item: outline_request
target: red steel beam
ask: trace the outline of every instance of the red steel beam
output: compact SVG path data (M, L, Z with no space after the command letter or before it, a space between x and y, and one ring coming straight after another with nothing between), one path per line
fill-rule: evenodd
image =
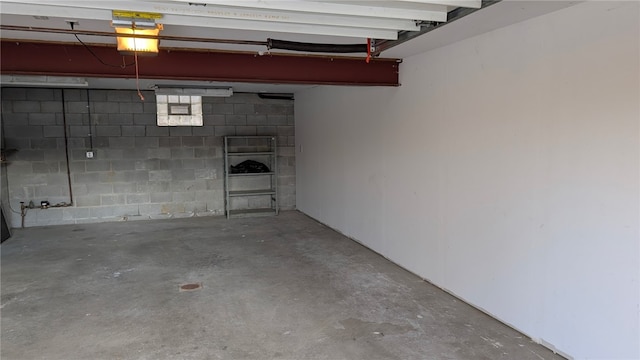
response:
M164 49L156 56L138 56L139 77L145 79L195 80L231 82L349 85L398 86L399 61L395 59L373 59L367 64L363 58L270 54L260 55L252 53L225 52L208 50L197 51L191 50ZM124 62L133 63L133 56L121 56L114 47L100 46L91 46L91 50L104 62L113 66L104 65L83 46L72 44L2 41L0 46L0 72L4 74L17 74L119 78L135 78L135 66L119 67Z

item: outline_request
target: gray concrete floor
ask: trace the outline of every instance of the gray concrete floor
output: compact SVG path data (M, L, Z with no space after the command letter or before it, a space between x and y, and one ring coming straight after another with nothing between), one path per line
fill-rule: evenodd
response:
M197 218L32 228L15 231L13 237L1 245L1 359L413 359L562 359L512 329L465 304L345 237L297 212L285 212L276 217L239 219ZM186 283L202 283L202 289L185 292L179 286Z

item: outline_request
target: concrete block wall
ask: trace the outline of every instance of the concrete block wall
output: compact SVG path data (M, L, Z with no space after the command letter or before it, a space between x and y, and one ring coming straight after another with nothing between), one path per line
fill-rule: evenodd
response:
M18 150L7 159L6 171L8 187L7 197L14 209L19 209L21 201L33 201L37 207L43 199L54 205L70 202L65 146L69 147L69 166L74 204L68 207L28 210L24 226L34 226L77 223L191 216L222 215L224 211L223 135L276 135L278 140L279 194L281 209L295 209L295 178L293 101L262 99L255 94L236 94L228 98L203 97L204 127L157 127L155 97L153 92L143 92L145 100L141 101L136 92L127 90L4 88L2 92L2 124L5 147ZM20 215L13 213L12 225L20 225ZM68 145L64 141L64 119L67 123ZM94 159L87 159L85 151L94 149Z

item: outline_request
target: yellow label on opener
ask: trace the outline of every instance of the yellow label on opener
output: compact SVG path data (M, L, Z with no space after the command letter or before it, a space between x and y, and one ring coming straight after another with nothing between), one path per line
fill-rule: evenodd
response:
M113 10L111 15L116 18L123 18L140 19L155 20L159 19L163 17L163 15L159 13L136 12L135 11Z

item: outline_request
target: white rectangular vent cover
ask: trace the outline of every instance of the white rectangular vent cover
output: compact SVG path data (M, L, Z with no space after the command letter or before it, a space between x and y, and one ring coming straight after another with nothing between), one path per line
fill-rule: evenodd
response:
M157 115L157 126L203 126L202 105L202 97L194 95L156 95Z

